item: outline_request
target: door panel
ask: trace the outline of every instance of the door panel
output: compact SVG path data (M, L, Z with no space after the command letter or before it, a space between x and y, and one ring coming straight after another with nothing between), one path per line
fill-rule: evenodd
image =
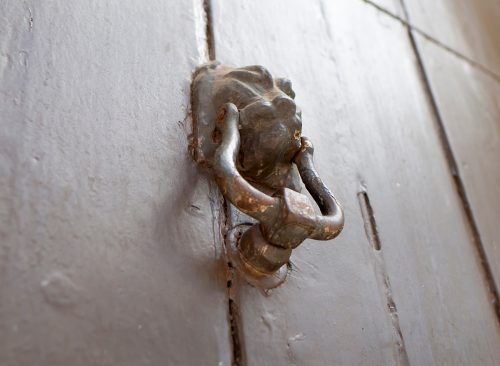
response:
M452 151L457 161L458 172L464 184L466 192L482 241L496 284L500 283L500 229L499 225L500 209L500 84L492 77L472 67L467 63L444 51L424 38L416 36L431 86Z
M466 217L449 172L434 118L405 26L365 1L213 1L213 24L205 25L202 0L185 3L153 0L141 5L113 0L106 3L7 1L0 4L0 281L0 365L227 365L242 351L247 365L493 365L500 359L499 330ZM308 241L294 252L291 276L282 287L264 292L236 280L226 296L226 265L222 245L223 204L211 178L194 166L188 152L190 80L194 67L206 61L207 43L214 41L219 61L236 66L263 64L276 76L291 77L304 118L304 134L314 141L317 170L345 207L346 225L340 237L329 243ZM496 187L500 172L492 162L498 161L498 83L417 35L424 65L488 255L498 282ZM424 4L426 12L412 0L408 4L411 22L464 55L499 73L493 30L499 7L485 0L476 6ZM403 11L399 1L378 0L373 3L400 17ZM469 27L459 36L451 31L456 25ZM213 26L215 39L205 40L204 32ZM471 128L478 119L482 128Z
M407 8L410 23L430 36L451 49L478 63L500 78L500 3L496 0L446 0L442 1L426 0L404 0Z
M191 72L197 64L204 62L205 44L198 31L204 29L201 2L153 1L144 2L113 2L3 1L0 7L0 112L2 116L0 181L0 365L213 365L230 363L230 353L226 291L217 218L217 196L193 164L187 152L188 113Z
M263 64L276 76L287 76L292 80L304 121L304 132L315 144L316 165L322 177L344 205L347 223L342 234L331 243L307 241L292 254L294 270L285 284L268 294L243 284L239 289L240 308L246 359L249 365L355 365L410 364L414 365L493 364L500 358L498 329L467 224L446 163L406 28L401 23L360 1L344 1L331 2L266 1L246 2L222 1L214 6L214 30L218 61L232 65ZM378 251L371 246L364 229L370 220L363 221L359 199L366 215L374 214L382 250Z

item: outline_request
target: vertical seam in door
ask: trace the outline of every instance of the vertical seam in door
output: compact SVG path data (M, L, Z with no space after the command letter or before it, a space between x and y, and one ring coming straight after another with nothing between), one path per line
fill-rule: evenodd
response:
M362 216L364 222L365 232L373 250L372 254L375 270L377 283L382 287L384 300L394 333L395 341L395 359L398 366L409 366L409 359L407 353L403 335L400 325L398 312L396 304L392 294L392 288L381 251L382 247L373 210L367 191L364 189L357 194Z
M487 288L490 294L490 301L494 309L496 316L497 322L500 322L500 306L497 285L494 280L491 269L477 225L466 193L465 187L458 171L458 166L449 141L443 121L424 66L422 58L419 52L411 26L406 22L407 30L411 45L416 58L419 72L423 85L435 119L438 135L453 181L461 202L472 236L472 241L480 262ZM407 10L404 1L401 0L402 7L406 18L408 18Z
M240 335L241 330L240 323L240 314L238 296L237 291L238 291L235 279L236 274L231 262L229 260L226 265L227 281L226 285L227 289L228 305L227 309L230 329L230 338L232 350L231 360L232 366L244 366L243 347ZM205 20L205 35L207 52L209 61L216 61L215 40L214 34L212 6L211 0L203 0L203 8ZM229 214L228 203L223 196L223 205L222 209L225 214L226 219L222 222L224 233L223 241L226 242L227 230L228 225L227 218Z
M212 7L211 0L203 0L203 8L205 16L206 22L205 21L206 27L206 41L208 53L209 61L213 61L216 59L215 46L214 34L213 27L213 20Z
M241 330L240 323L240 315L238 298L237 294L237 290L234 285L233 280L236 276L234 267L230 261L227 261L227 268L228 278L227 282L228 304L228 314L230 322L230 326L232 347L232 366L244 366L243 349L240 334Z

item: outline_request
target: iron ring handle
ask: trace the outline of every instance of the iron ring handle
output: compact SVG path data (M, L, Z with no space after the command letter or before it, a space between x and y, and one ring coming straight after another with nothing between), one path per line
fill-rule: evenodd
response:
M222 133L222 140L214 155L214 167L215 179L223 195L234 205L241 211L260 221L266 220L275 215L279 207L279 199L263 193L255 188L243 178L236 168L236 162L240 145L240 136L238 128L239 116L239 112L236 106L230 102L224 105L219 115L217 123L219 128Z
M301 148L294 158L294 162L298 168L300 176L308 191L318 205L323 216L317 215L316 220L317 224L316 229L309 238L317 240L329 240L334 238L339 235L343 228L344 224L344 217L342 208L326 185L322 181L313 165L313 158L314 148L311 141L306 137L301 137Z
M342 209L328 188L325 186L314 168L312 159L314 150L311 142L306 138L302 136L302 147L295 157L294 162L297 166L301 177L307 189L320 208L322 215L311 214L311 210L303 217L299 215L291 224L302 228L300 232L285 234L274 235L270 232L276 232L283 219L283 208L287 203L285 197L272 197L255 188L241 176L236 167L236 162L240 145L240 136L238 128L239 112L236 106L231 103L226 103L217 121L222 135L221 142L214 154L214 169L216 181L224 196L241 211L261 222L263 229L269 235L265 235L272 244L286 248L295 247L307 237L318 240L329 240L337 236L343 228L344 219ZM292 191L295 196L304 196ZM296 236L291 239L285 236ZM284 188L290 192L289 188Z

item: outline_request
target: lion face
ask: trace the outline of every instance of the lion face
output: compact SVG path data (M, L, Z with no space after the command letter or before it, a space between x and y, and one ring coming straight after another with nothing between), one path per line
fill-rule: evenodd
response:
M241 68L229 68L221 67L216 70L219 74L215 84L214 97L214 106L216 110L229 101L236 105L240 112L240 128L241 144L238 159L238 169L243 176L250 181L262 183L273 191L292 184L291 170L293 166L292 159L301 147L301 134L302 126L301 115L296 106L294 99L295 95L291 87L290 81L286 79L274 79L266 69L260 66L249 66Z

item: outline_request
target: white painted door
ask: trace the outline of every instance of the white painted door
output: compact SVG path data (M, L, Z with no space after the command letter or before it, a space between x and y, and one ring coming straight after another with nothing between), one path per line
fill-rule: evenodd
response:
M497 288L499 269L500 98L497 29L500 13L494 0L479 0L473 12L461 2L372 1L358 0L194 1L22 2L7 0L0 5L0 365L500 365ZM293 273L281 287L265 293L233 277L224 254L224 203L211 177L197 168L189 154L191 74L198 65L214 59L235 67L261 63L275 75L291 78L303 116L304 134L315 143L315 163L322 177L343 205L347 221L341 235L332 242L307 241L292 253Z

